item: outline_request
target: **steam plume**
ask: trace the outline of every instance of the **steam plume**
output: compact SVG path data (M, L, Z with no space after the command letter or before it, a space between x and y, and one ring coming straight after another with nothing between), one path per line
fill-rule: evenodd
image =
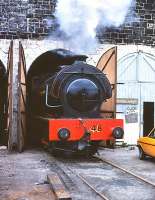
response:
M60 26L61 31L63 31L66 37L65 38L66 44L68 44L68 48L78 51L84 51L88 52L90 50L95 48L97 44L96 33L96 28L100 26L120 26L124 21L128 11L134 0L58 0L57 4L56 13L56 17Z

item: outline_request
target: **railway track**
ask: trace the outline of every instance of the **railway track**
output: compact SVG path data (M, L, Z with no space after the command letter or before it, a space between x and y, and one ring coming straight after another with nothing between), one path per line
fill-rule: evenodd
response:
M88 187L100 197L104 200L111 200L107 197L102 193L96 190L94 186L89 183L82 175L77 173L70 168L68 166L68 168L73 174L77 174L75 175L80 178Z
M58 173L62 180L63 180L64 184L66 184L65 179L64 181L63 177L62 173L64 174L66 175L67 179L71 179L71 185L74 181L72 177L72 175L81 180L81 182L83 182L86 186L88 191L88 187L90 189L93 194L94 192L94 197L93 200L94 200L94 199L99 200L97 199L102 200L100 199L105 200L111 200L102 193L98 191L97 190L93 185L88 182L82 174L76 172L76 170L75 170L71 167L70 167L65 164L65 160L61 161L54 158L53 158L55 162L55 163L57 166ZM87 200L86 198L88 197L81 197L81 199L79 200ZM99 197L96 199L97 195ZM74 197L71 199L74 200ZM59 172L62 171L62 172L63 173Z
M96 184L91 180L93 179L95 175L94 174L89 176L89 171L91 171L89 163L85 163L77 161L72 161L72 160L68 163L65 162L65 160L60 160L62 159L56 160L54 157L56 165L63 171L63 173L67 175L73 182L78 179L89 188L94 195L94 199L113 200L121 199L125 200L130 198L125 198L121 197L121 198L116 197L116 198L104 189L105 184L103 180L102 184L103 186L98 188L97 186L100 183ZM155 198L155 183L152 182L130 171L125 169L110 161L106 160L103 158L96 156L93 157L100 162L92 162L93 166L97 165L96 166L96 170L93 168L94 171L97 171L97 166L100 165L100 171L101 175L103 170L104 172L104 170L101 166L101 164L107 165L113 168L110 169L113 170L120 170L116 173L118 173L122 175L126 181L127 183L129 175L130 177L129 183L131 180L134 181L138 186L138 184L142 187L144 191L148 188L150 190L150 194L152 193L152 197L151 194L150 197L146 198L138 198L132 197L129 199L136 199L146 200L144 199L154 200ZM111 186L111 183L109 183L109 190ZM72 179L73 176L75 177L76 175L76 178ZM138 195L136 193L132 195ZM76 199L73 196L73 200ZM83 187L81 184L81 188ZM122 187L126 187L124 186L122 185ZM86 198L82 198L80 199L84 199Z
M126 173L131 175L135 177L136 178L137 178L142 181L154 187L155 187L155 183L152 182L134 173L116 164L112 162L97 156L93 156L103 162L108 164L112 166L125 172Z

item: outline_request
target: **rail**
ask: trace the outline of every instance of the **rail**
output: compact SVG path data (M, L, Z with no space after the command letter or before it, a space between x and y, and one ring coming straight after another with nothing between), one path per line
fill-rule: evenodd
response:
M126 173L131 175L135 177L136 178L137 178L142 181L154 187L155 187L155 183L152 182L134 173L116 164L112 162L97 156L94 156L94 158L96 158L102 161L103 162L104 162L112 166L125 172Z

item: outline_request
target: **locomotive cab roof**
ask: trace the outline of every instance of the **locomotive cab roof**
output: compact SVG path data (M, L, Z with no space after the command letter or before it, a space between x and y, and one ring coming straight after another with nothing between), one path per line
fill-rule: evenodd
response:
M6 70L4 65L2 61L0 59L0 78L4 76L6 74Z
M51 51L49 51L53 53L54 56L54 54L60 58L58 59L68 59L66 60L71 59L72 59L74 63L75 60L83 61L87 61L86 60L88 57L86 55L76 54L69 50L63 49L56 49Z
M51 50L46 52L42 54L38 57L36 59L32 64L30 67L30 69L28 71L28 80L32 78L34 76L38 76L42 74L51 73L53 73L59 70L60 66L65 65L70 65L74 63L76 61L86 61L87 57L88 56L84 55L76 54L69 50L63 49L54 49L56 50Z

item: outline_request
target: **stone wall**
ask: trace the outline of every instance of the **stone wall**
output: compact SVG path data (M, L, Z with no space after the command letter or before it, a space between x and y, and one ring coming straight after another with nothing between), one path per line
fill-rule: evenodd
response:
M138 0L136 1L136 5L135 7L130 9L125 22L121 27L117 28L111 28L103 29L98 32L98 37L101 43L105 43L106 42L110 43L123 44L142 44L154 46L155 44L155 1L153 0Z
M54 23L54 17L52 13L54 13L55 7L55 0L0 0L0 39L15 39L22 38L26 39L28 38L32 39L33 38L37 38L45 36L55 28Z
M41 39L45 37L54 32L57 26L55 22L54 16L55 6L57 0L0 0L0 39ZM135 8L131 8L126 18L126 20L122 26L118 28L113 27L100 29L97 34L100 43L127 44L142 44L154 46L155 44L155 0L137 0ZM136 18L133 17L134 10L135 10Z

